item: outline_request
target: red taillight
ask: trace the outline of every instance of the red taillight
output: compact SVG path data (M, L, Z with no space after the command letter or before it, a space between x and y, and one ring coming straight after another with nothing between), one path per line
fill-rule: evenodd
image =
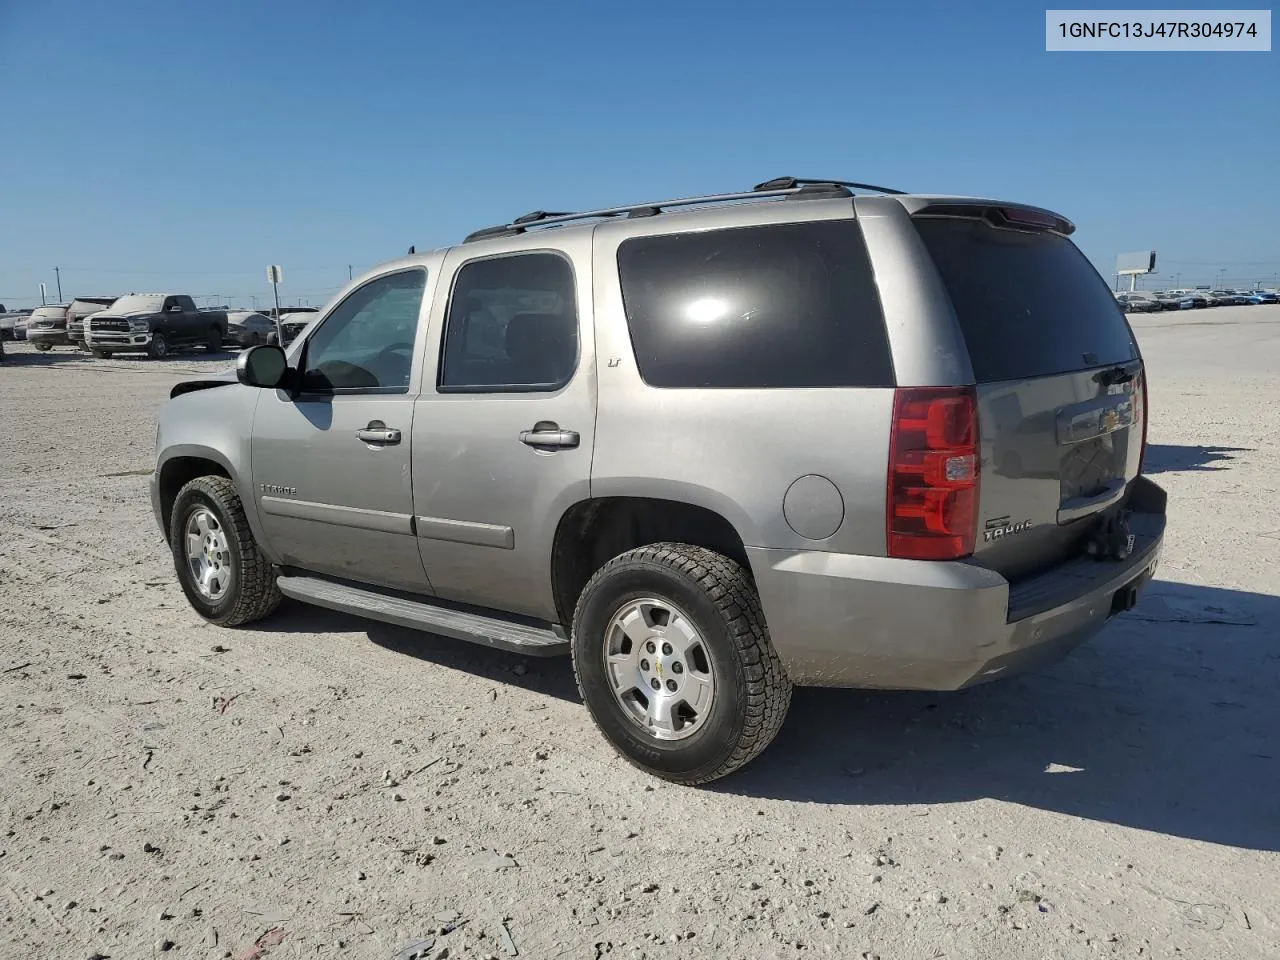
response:
M976 537L979 462L976 393L970 388L899 388L895 393L887 492L887 551L890 558L944 560L961 558L973 553Z
M1135 392L1138 408L1136 412L1142 423L1141 445L1138 471L1140 475L1145 462L1145 456L1147 449L1148 426L1149 418L1148 391L1147 381L1145 375L1145 368L1137 374L1139 389Z

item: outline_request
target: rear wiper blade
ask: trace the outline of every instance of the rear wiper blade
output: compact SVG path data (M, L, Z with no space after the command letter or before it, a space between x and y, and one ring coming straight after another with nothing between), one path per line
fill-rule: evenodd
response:
M1133 381L1137 372L1136 368L1131 370L1122 365L1099 371L1094 377L1095 381L1106 386L1116 385Z

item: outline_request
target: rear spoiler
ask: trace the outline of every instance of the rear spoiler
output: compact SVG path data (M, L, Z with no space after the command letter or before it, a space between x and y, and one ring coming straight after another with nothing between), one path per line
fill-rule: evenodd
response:
M912 217L946 217L984 220L996 227L1028 231L1050 231L1068 237L1077 229L1070 220L1050 210L1030 205L972 198L924 197L911 197L903 201Z

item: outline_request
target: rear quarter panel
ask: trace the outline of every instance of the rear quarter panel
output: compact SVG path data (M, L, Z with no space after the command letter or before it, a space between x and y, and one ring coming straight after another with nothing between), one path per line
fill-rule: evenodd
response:
M637 496L667 499L703 506L727 518L746 545L883 555L885 547L884 511L889 430L893 401L892 389L677 389L649 387L638 371L616 267L619 243L634 236L665 234L681 229L680 214L667 214L643 223L603 224L597 228L593 253L599 399L591 487L593 497ZM838 492L843 519L832 535L812 540L793 531L784 516L783 503L789 488L799 479L815 474L828 479ZM806 201L800 218L795 204L762 204L747 212L742 207L698 214L698 228L807 220L850 219L854 210L851 201Z

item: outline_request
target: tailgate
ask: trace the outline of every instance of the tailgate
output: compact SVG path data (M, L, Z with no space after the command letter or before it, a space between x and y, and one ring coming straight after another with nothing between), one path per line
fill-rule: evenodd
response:
M1124 313L1097 271L1065 235L1029 225L1012 225L1004 217L917 217L916 224L948 289L968 350L977 385L980 444L980 488L974 561L1016 580L1081 554L1087 534L1101 513L1123 501L1130 484L1140 474L1145 415L1142 359Z
M974 559L1012 579L1079 553L1091 519L1123 499L1129 483L1139 474L1142 442L1140 381L1141 363L1136 363L1011 383L982 384L978 388L981 470L978 529Z

